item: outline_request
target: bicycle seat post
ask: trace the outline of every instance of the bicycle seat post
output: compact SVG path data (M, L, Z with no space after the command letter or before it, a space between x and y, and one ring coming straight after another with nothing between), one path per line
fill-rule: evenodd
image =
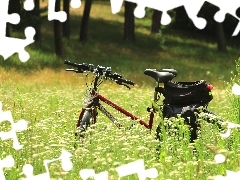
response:
M157 82L154 90L154 101L158 101L157 100L158 91L157 90L160 84L161 83Z

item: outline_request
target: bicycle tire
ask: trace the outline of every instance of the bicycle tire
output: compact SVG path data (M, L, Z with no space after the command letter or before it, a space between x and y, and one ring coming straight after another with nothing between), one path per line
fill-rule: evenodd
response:
M78 125L77 128L78 129L76 133L75 134L75 141L76 139L74 146L75 149L80 145L84 144L85 135L84 134L86 131L89 126L90 128L91 122L91 116L92 118L90 110L86 109L85 110L83 114L82 119L80 121L79 127Z
M79 125L80 131L80 133L84 132L88 129L87 128L91 126L91 119L92 115L91 114L93 113L89 112L92 110L85 110L85 111L81 120L80 127Z

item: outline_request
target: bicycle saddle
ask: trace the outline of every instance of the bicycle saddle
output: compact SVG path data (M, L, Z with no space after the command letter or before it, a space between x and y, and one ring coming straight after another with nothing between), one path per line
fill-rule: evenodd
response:
M167 72L172 73L176 78L177 74L177 71L174 69L161 69L156 71L163 72Z
M170 69L157 70L155 69L146 69L144 72L144 74L149 76L153 78L159 83L164 83L170 81L176 76L175 73L176 75L176 70ZM172 71L173 73L170 72Z

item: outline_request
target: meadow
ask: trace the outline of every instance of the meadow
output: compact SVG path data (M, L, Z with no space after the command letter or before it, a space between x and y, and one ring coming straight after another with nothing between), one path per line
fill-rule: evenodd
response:
M53 39L48 20L44 21L42 48L31 46L25 48L30 52L31 58L27 63L21 63L16 55L5 61L1 60L0 87L0 100L3 104L3 111L10 110L15 122L21 119L27 120L29 129L17 133L20 143L24 145L22 149L17 151L12 148L12 140L0 141L0 160L11 154L15 161L14 167L4 169L6 179L17 179L25 177L22 171L23 164L33 164L35 175L47 172L42 163L46 159L58 158L63 148L72 154L73 169L68 172L63 171L59 161L49 164L51 179L80 179L79 171L86 168L93 169L98 173L107 170L109 174L109 179L113 180L119 178L115 168L142 158L146 168L155 168L159 171L157 179L162 180L170 179L175 180L181 179L188 180L192 179L197 180L213 179L217 175L224 175L227 170L238 171L240 167L239 156L239 132L235 128L231 134L231 138L224 139L220 137L220 132L216 126L200 120L202 127L199 139L193 144L189 144L187 136L181 139L165 131L163 143L155 140L155 131L159 122L163 121L158 114L152 132L137 124L130 130L125 129L119 130L105 117L99 113L98 123L87 132L84 141L74 148L75 140L74 135L76 122L82 106L82 99L86 89L85 82L91 82L91 76L86 80L86 76L64 71L63 59L66 59L81 63L82 62L111 66L113 70L138 83L130 90L109 81L105 81L99 92L136 115L147 120L148 116L146 109L151 103L155 84L154 80L144 75L143 71L147 68L174 68L179 72L176 80L189 81L204 79L214 85L213 93L214 97L213 101L209 103L209 108L229 121L239 123L239 115L233 107L238 108L240 103L238 98L231 95L231 86L234 82L238 82L239 62L236 69L236 61L239 56L239 51L233 46L228 46L228 54L220 54L215 50L216 46L210 38L206 41L193 37L188 37L187 33L164 29L162 38L149 34L150 19L136 20L137 43L123 43L122 38L123 14L111 15L109 3L95 2L92 8L89 32L89 41L83 44L79 43L77 39L77 33L83 6L78 10L71 10L72 34L70 41L64 39L65 47L65 53L63 58L58 58L53 55ZM127 127L131 126L133 122L114 111L110 111ZM216 153L223 153L227 158L226 163L218 164L213 160ZM181 132L189 133L187 128L180 119L176 119L171 126L178 126ZM8 132L12 127L9 122L5 121L1 123L0 131ZM156 147L161 144L161 152L158 160L156 157ZM138 179L136 174L121 179ZM231 72L237 74L235 79ZM197 154L192 153L195 147Z
M201 135L194 145L189 143L186 135L184 139L180 139L169 132L165 132L164 140L161 144L162 148L159 161L156 158L156 146L161 142L155 141L155 130L158 124L162 120L158 114L152 132L137 123L131 130L122 129L122 130L117 129L107 118L99 113L98 123L87 132L84 142L78 143L76 150L74 147L75 140L74 138L75 126L82 104L82 100L85 89L85 76L68 72L61 71L57 73L52 70L45 70L44 72L33 74L29 76L25 75L13 76L14 72L6 72L1 74L1 100L3 103L3 110L11 110L15 122L20 119L24 119L28 121L28 130L17 133L20 143L24 145L22 149L17 151L12 148L12 140L1 141L1 159L12 153L15 160L15 165L13 168L5 169L7 179L17 179L23 176L22 169L23 165L28 163L33 165L34 169L34 174L40 174L46 171L43 166L43 160L58 158L63 148L73 154L72 160L74 165L72 170L67 173L61 169L61 164L59 161L51 163L49 167L52 179L80 179L79 171L86 168L93 169L98 173L107 170L109 173L109 179L115 179L118 177L115 168L121 165L129 163L139 159L144 159L146 169L155 167L159 174L157 179L206 179L212 176L225 173L226 169L237 171L239 166L239 134L236 130L232 132L231 138L223 140L220 136L220 132L215 125L201 121L202 126ZM151 103L153 92L153 88L147 87L134 87L130 90L119 86L110 81L106 81L100 90L104 95L136 115L147 120L148 116L146 109ZM225 90L214 90L214 99L208 107L221 115L228 120L230 104ZM127 118L112 110L108 107L115 117L119 117L120 122L124 124L124 127L130 127L133 122ZM225 164L217 164L214 160L214 155L220 152L227 156L228 160ZM182 132L189 133L187 127L183 125L182 120L175 120L172 126L178 126ZM0 131L9 131L11 127L9 122L6 121L1 123L1 127ZM121 179L138 179L136 175L132 175ZM191 153L195 145L198 155Z

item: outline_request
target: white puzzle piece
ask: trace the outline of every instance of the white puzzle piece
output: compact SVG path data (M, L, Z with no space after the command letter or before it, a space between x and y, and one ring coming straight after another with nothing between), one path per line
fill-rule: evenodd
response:
M12 156L10 155L5 158L1 160L0 158L0 180L4 180L6 179L4 173L3 169L6 168L10 168L14 166L14 160Z
M20 22L20 18L19 14L15 13L11 14L8 14L8 10L9 0L1 0L0 3L0 51L0 55L2 55L4 59L5 60L11 56L15 53L18 53L19 57L19 58L22 62L26 62L30 57L28 53L25 51L25 47L34 42L33 38L35 34L35 29L31 27L27 27L25 30L25 35L26 39L22 39L6 37L6 24L9 23L13 24L17 24ZM25 8L29 8L29 4L27 3Z
M20 144L18 140L16 132L17 133L18 131L22 131L27 129L27 125L28 125L27 121L23 120L23 119L16 122L16 124L13 120L12 116L11 111L2 111L2 109L0 111L0 124L5 121L8 121L11 125L11 130L7 132L0 132L0 138L3 140L12 139L13 141L13 148L17 150L21 149L24 146ZM2 103L0 101L0 108L2 108Z
M50 160L44 160L44 166L46 170L46 172L41 174L35 175L33 173L34 168L33 167L31 164L25 164L23 167L23 174L27 177L22 179L26 180L50 180L50 173L48 168L48 164L53 162L58 161L60 160L62 165L62 169L65 171L70 171L73 167L73 165L71 161L72 154L65 150L62 150L62 152L59 158L54 159Z
M195 26L199 29L204 29L207 23L205 19L198 17L198 14L204 3L204 2L208 2L220 8L220 10L215 14L214 19L217 22L223 22L225 19L226 14L229 14L236 18L239 22L240 21L240 16L239 18L236 14L236 10L240 7L240 1L236 0L232 0L228 1L224 0L223 1L219 0L184 0L158 0L160 1L152 0L125 0L131 2L138 4L135 10L134 15L139 18L143 18L145 15L145 9L146 7L157 10L162 11L162 15L161 22L162 25L167 25L171 22L171 18L168 13L168 11L176 8L182 6L184 7L188 16L193 22ZM110 0L111 5L112 13L115 14L119 12L123 4L124 0ZM240 30L240 23L238 23L238 24L233 33L233 36L239 35L238 34Z

